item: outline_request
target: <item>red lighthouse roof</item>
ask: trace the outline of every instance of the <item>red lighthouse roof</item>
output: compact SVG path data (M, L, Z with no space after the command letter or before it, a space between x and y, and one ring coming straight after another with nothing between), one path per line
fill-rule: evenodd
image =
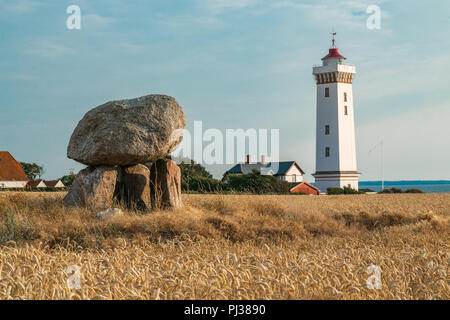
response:
M324 60L330 58L337 58L346 59L345 57L341 55L338 51L338 48L330 48L329 50L329 54L323 58L321 59Z

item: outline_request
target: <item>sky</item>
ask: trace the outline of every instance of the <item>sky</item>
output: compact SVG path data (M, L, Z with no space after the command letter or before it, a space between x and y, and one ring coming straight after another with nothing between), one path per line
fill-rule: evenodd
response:
M87 111L108 101L136 97L154 93L165 94L175 97L187 115L187 129L192 129L194 121L203 121L203 129L280 129L280 160L295 160L306 173L306 181L312 181L311 173L315 171L315 86L312 69L329 50L331 30L336 30L339 50L358 71L353 84L358 170L362 173L361 180L381 180L381 151L379 147L369 153L379 142L383 140L384 178L388 180L450 179L450 39L450 2L439 0L420 1L294 0L139 0L129 1L107 0L0 0L0 150L7 150L19 161L40 163L46 170L44 178L53 179L84 167L66 157L67 144L76 125ZM69 30L66 26L69 5L78 5L81 10L81 29ZM381 11L381 29L369 29L366 23L371 14L365 11L371 5L377 5ZM219 178L229 165L208 168Z

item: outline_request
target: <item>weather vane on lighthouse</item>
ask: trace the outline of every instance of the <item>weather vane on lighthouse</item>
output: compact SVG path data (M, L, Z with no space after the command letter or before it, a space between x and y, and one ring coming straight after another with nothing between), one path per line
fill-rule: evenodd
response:
M332 48L336 48L336 43L335 36L338 34L334 31L334 27L331 34L330 32L331 36L332 34Z

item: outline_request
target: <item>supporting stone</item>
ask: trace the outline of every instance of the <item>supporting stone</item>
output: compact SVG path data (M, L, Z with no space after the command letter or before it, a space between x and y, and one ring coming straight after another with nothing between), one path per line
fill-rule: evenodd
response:
M150 170L145 166L139 163L138 165L119 167L118 173L119 172L116 190L116 196L117 200L125 204L125 206L133 210L140 210L145 211L151 209L150 188Z
M168 209L169 208L177 208L182 207L181 188L181 173L180 169L174 161L167 159L158 159L152 166L150 172L150 184L152 204L154 208Z
M104 209L109 208L113 205L114 192L116 187L117 171L115 167L111 166L102 166L94 167L92 166L80 171L77 175L68 193L64 199L64 206L70 206L83 207L91 209Z

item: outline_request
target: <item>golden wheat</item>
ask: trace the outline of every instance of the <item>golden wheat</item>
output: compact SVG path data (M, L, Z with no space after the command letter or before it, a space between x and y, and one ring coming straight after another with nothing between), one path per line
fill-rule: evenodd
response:
M293 196L184 195L185 209L148 213L130 212L123 217L109 221L97 221L94 214L85 210L66 210L61 205L62 194L1 193L0 195L0 210L4 210L1 222L0 273L0 299L450 299L449 263L450 254L449 245L450 195L385 195L325 196L321 197ZM381 289L369 289L367 282L374 272L367 272L372 264L381 269ZM80 289L71 289L67 281L75 276L66 272L70 266L78 266L80 273Z

